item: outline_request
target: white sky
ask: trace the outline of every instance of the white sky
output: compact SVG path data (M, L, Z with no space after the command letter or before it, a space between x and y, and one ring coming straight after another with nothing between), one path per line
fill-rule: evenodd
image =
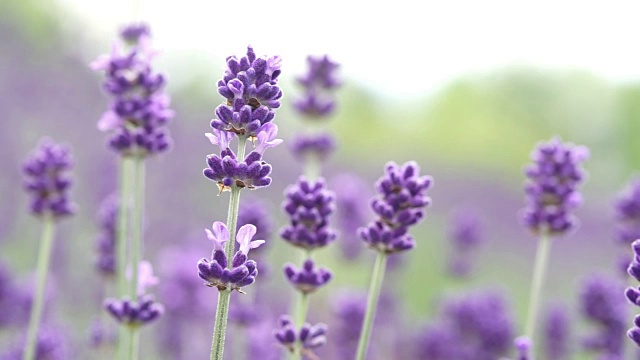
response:
M171 66L188 66L189 57L196 56L223 58L232 54L242 55L247 44L252 44L258 54L282 55L284 71L301 72L307 54L327 54L342 64L341 74L395 98L409 97L431 92L456 77L469 72L480 72L512 64L536 65L548 68L579 67L615 81L640 80L640 1L508 1L494 0L472 1L441 1L397 0L384 2L339 0L293 1L272 0L254 1L182 0L137 0L140 4L139 18L151 24L155 46L175 59L180 59L179 53L185 54L185 61ZM133 17L133 0L56 0L92 31L84 32L100 48L111 42L118 28Z

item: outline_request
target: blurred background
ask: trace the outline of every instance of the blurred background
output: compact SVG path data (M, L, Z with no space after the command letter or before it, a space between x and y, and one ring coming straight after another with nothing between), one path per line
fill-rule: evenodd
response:
M143 359L181 358L156 344L172 330L190 334L178 347L188 348L193 359L207 357L216 296L197 276L194 263L212 251L202 229L226 217L228 194L217 196L217 186L202 176L206 155L214 151L204 136L216 107L222 100L215 89L229 55L243 55L249 43L258 54L282 55L283 105L275 117L285 144L266 153L273 168L271 187L243 193L241 201L261 200L272 216L273 232L266 256L271 272L265 275L264 298L272 326L265 325L262 335L269 340L277 316L286 311L291 291L279 270L285 261L297 261L299 255L276 235L287 221L280 209L284 189L299 177L302 167L290 153L286 142L305 126L290 104L301 91L294 80L305 71L307 55L327 55L340 64L339 73L343 86L336 92L337 110L325 125L337 137L338 149L322 170L331 187L338 192L344 173L361 179L365 204L374 193L373 183L382 173L385 162L414 160L436 180L426 220L413 230L418 248L402 256L384 284L395 323L374 332L374 338L390 333L414 334L438 317L442 298L491 289L505 295L516 336L522 332L537 241L520 223L518 213L524 205L523 170L536 143L556 137L590 148L583 204L577 212L581 226L572 234L554 241L544 295L545 304L564 303L572 320L572 343L578 360L594 357L579 349L582 337L593 330L579 310L583 280L599 272L626 283L616 259L629 248L615 242L614 200L640 167L640 52L637 45L639 3L618 1L604 3L566 2L455 1L420 5L402 0L386 4L328 1L315 3L276 1L224 5L201 1L139 1L137 11L130 1L59 0L47 1L0 1L0 166L0 260L10 271L16 282L28 289L36 258L41 223L28 213L28 198L22 190L21 162L43 135L72 146L75 159L73 196L80 209L77 216L64 221L58 234L50 276L48 320L65 334L69 358L94 359L89 337L95 320L105 316L100 306L107 290L94 269L99 203L117 188L117 157L105 145L105 138L95 125L109 102L101 87L102 75L89 70L88 63L110 50L120 28L136 16L151 26L154 47L161 51L154 66L166 75L176 115L170 127L175 144L172 152L147 161L145 257L153 263L161 282L156 292L161 303L175 301L163 295L163 280L175 277L175 266L191 269L192 281L200 297L177 301L178 306L201 306L200 317L177 330L169 315L143 330ZM335 280L312 297L309 320L334 325L337 321L332 306L343 292L366 291L373 259L368 249L346 262L338 243L320 252L316 260L334 271ZM452 277L446 267L452 247L449 234L454 215L462 209L474 213L481 225L482 244L473 252L474 270L462 279ZM23 330L19 325L0 328L0 348L9 348ZM329 346L317 353L323 358L335 359L329 335ZM405 345L398 358L416 358ZM353 235L343 234L338 241L357 241ZM629 328L633 309L627 306Z

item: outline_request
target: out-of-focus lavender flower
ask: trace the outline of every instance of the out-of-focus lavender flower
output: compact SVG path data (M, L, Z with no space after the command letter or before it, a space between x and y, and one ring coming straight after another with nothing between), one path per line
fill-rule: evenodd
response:
M67 346L67 341L62 332L58 329L44 327L39 330L36 340L36 345L34 355L34 360L64 360L69 359L69 352ZM25 339L21 338L15 345L11 347L7 353L0 355L0 360L22 360L25 346Z
M139 296L137 301L133 301L126 297L122 299L114 299L112 298L105 300L104 306L110 315L119 322L128 326L139 326L147 324L156 320L164 313L164 307L160 304L156 302L153 295L147 294L148 295Z
M443 317L438 323L431 326L419 337L420 341L417 347L418 353L426 359L451 360L495 360L507 354L511 348L514 331L513 321L508 311L506 302L500 294L490 292L469 294L460 299L449 299L444 305Z
M90 324L89 335L89 343L92 348L99 348L106 345L107 346L115 344L117 339L117 335L115 331L108 326L103 320L97 318L92 320Z
M524 224L537 234L560 235L565 233L575 227L577 221L572 212L583 201L578 187L583 181L586 175L580 164L589 157L589 152L586 147L574 145L570 143L564 143L557 137L548 142L539 144L531 155L533 163L524 170L528 179L525 184L526 200L526 207L523 213Z
M113 194L106 197L102 202L98 214L98 219L101 231L97 237L96 246L97 254L96 267L99 273L104 276L109 277L115 275L116 267L115 244L118 208L118 200L117 195Z
M294 287L299 291L306 294L312 293L329 282L332 277L331 271L325 268L315 267L315 264L312 259L307 259L304 263L302 268L299 269L294 265L290 263L285 264L284 269L285 276Z
M280 234L283 239L295 246L310 250L317 248L323 247L336 239L337 235L333 229L329 228L328 218L333 213L335 206L334 200L335 194L326 188L325 180L321 178L315 181L311 181L301 176L298 180L296 184L289 186L285 191L285 195L286 199L283 203L283 209L290 220L290 224L282 228Z
M295 157L300 160L303 161L311 157L312 158L324 161L335 151L336 145L334 137L330 134L315 134L305 135L301 134L295 137L290 147L290 149Z
M150 45L150 31L145 24L132 24L121 31L122 40L130 46L124 50L124 44L120 43L115 44L111 54L102 56L91 64L92 70L105 71L104 90L112 97L108 111L104 113L98 124L98 129L111 133L108 142L110 148L124 156L148 156L164 152L170 148L171 140L167 126L174 113L170 107L170 98L164 91L165 77L152 69L151 63L156 54Z
M545 317L543 341L544 358L550 360L566 360L570 352L569 344L570 328L570 321L567 309L563 306L556 305L549 309Z
M379 218L364 228L359 228L359 235L371 248L389 254L409 250L415 247L415 241L408 231L409 227L416 224L423 219L425 207L429 205L431 200L425 193L432 186L433 180L430 176L419 176L420 169L417 163L412 161L399 166L393 162L386 163L385 173L376 183L376 188L380 196L371 202L371 207Z
M344 173L336 176L331 180L331 188L335 189L336 197L336 204L337 222L340 232L340 241L337 242L342 251L342 255L347 259L351 260L356 258L360 253L363 248L358 235L358 228L365 222L369 216L368 200L371 194L367 191L368 187L365 181L353 174Z
M622 284L615 278L611 278L600 274L596 274L585 279L581 287L580 296L581 312L585 319L592 323L596 329L592 334L584 338L583 345L586 350L596 353L600 356L619 357L623 356L624 344L624 336L626 329L626 315L625 302L621 295L623 292Z
M517 360L533 360L531 356L531 350L533 346L532 342L527 336L522 336L515 339L514 344L518 353Z
M11 325L22 319L27 312L28 308L25 306L22 312L21 310L21 302L20 289L17 288L12 274L7 266L2 262L0 262L0 329Z
M466 277L471 273L473 266L471 257L482 241L482 237L480 223L478 216L470 210L466 209L460 209L455 214L449 230L449 238L452 246L450 254L448 271L450 275L454 277Z
M328 54L323 56L307 56L307 62L308 66L307 73L297 78L298 83L303 87L304 91L303 95L294 101L294 108L300 113L310 118L319 119L324 118L331 114L335 108L335 101L333 98L333 91L340 86L340 82L337 78L336 72L339 67L339 64L329 59Z
M239 59L235 56L227 57L227 68L222 79L218 81L218 93L226 98L226 102L216 108L216 117L211 122L211 127L218 130L231 132L246 137L256 136L260 128L274 119L276 109L280 107L281 89L277 86L278 78L281 72L281 60L279 56L257 58L252 47L248 46L247 54Z
M277 341L291 353L309 354L314 349L326 344L327 340L327 325L322 323L312 325L308 323L304 323L298 331L289 316L282 316L279 320L279 327L274 331L274 335Z
M203 172L204 176L217 183L221 193L223 191L230 191L233 186L252 189L269 186L272 180L269 176L272 169L271 165L262 160L262 155L267 148L276 146L283 141L279 139L275 139L278 129L276 125L271 123L267 123L257 130L257 143L256 148L242 159L237 159L235 154L228 146L233 134L220 130L214 129L212 133L206 134L210 141L221 148L221 155L213 154L208 155L206 159L208 167Z
M204 258L197 262L198 274L205 281L205 285L218 288L221 291L228 289L235 290L242 292L241 288L253 283L258 273L256 261L248 260L248 254L250 250L256 248L265 243L265 240L251 240L256 232L256 227L250 224L242 226L238 231L236 239L239 245L239 250L234 256L232 260L231 268L228 268L227 256L224 249L224 243L229 240L229 233L226 225L221 222L215 222L213 225L213 233L207 229L207 235L214 245L214 249L212 255L211 260Z
M614 204L615 212L615 219L617 222L617 240L626 245L631 243L640 237L640 176L629 183L618 196Z
M72 214L75 212L75 205L70 202L68 192L70 186L72 182L68 173L72 166L72 161L70 151L67 147L53 143L50 139L44 138L39 142L38 146L30 155L23 165L23 171L25 175L25 189L32 195L31 204L31 212L38 216L49 216L57 218Z

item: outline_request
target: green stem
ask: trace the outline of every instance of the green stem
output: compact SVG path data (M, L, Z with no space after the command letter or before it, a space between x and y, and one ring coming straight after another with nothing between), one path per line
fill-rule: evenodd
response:
M132 237L130 253L130 269L131 273L130 284L130 293L131 299L135 301L137 298L138 277L139 263L141 258L143 243L143 224L145 171L144 158L140 157L136 157L133 161L134 173L134 200L132 212L132 227L131 231Z
M367 308L363 322L357 350L356 360L364 360L367 350L372 329L373 321L375 317L378 302L384 278L387 259L387 255L384 253L379 251L376 258L373 270L369 291L367 302Z
M210 360L222 360L223 356L224 346L226 331L231 290L227 289L225 290L220 290L218 296L218 302L216 312L216 317L212 339ZM234 248L236 233L241 188L233 184L231 190L227 219L227 227L230 236L225 245L225 250L228 262L228 267L232 268L232 261L234 254ZM239 137L238 148L236 157L242 161L245 156L246 143L247 137L245 136Z
M308 180L312 181L316 181L321 175L322 170L321 161L316 155L311 155L306 157L303 174Z
M55 229L55 219L51 216L45 216L43 219L43 228L39 252L36 274L36 287L30 317L26 343L23 360L34 360L38 333L43 309L46 285L47 278Z
M122 297L128 294L129 290L126 274L127 265L129 262L128 256L130 253L130 224L129 220L131 204L131 193L133 182L133 161L130 157L122 156L119 162L119 190L117 235L115 243L117 256L116 261L117 270L116 274L117 278L117 292L118 296ZM120 326L118 330L118 339L116 353L116 359L126 359L129 339L126 327Z
M138 328L138 326L129 326L130 334L130 345L129 360L138 360L139 356L139 350L140 336Z
M534 269L533 277L531 285L530 299L529 303L528 314L525 330L525 335L535 344L534 336L536 331L536 326L537 314L540 303L540 296L544 281L550 251L550 237L546 235L541 235L539 240Z

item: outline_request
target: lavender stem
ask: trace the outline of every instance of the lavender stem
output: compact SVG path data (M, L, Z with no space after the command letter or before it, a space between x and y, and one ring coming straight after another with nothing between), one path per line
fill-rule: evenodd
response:
M372 274L372 275L367 302L367 307L359 340L357 349L356 360L364 360L365 358L372 329L373 321L376 313L377 305L381 290L384 277L387 259L387 254L381 251L378 251Z
M116 259L117 273L117 294L121 297L126 295L128 291L127 284L126 271L128 260L128 248L130 243L129 232L129 212L131 204L131 195L133 162L129 157L121 156L119 163L119 192L117 234L115 247L118 255ZM129 347L128 343L129 337L126 327L120 326L118 333L118 340L116 354L116 359L126 359L126 351Z
M131 231L132 237L130 252L130 268L131 272L130 293L131 299L138 299L138 273L142 250L143 242L143 221L144 203L145 181L145 165L143 157L137 157L133 159L134 177L134 200L132 212L132 227ZM138 359L139 341L139 335L138 327L131 327L130 336L130 354L129 359L134 360Z
M540 237L537 250L533 276L531 286L530 297L527 320L525 330L525 336L527 337L535 344L534 336L536 329L537 314L540 303L540 295L544 282L550 250L550 237L543 233ZM533 355L533 350L531 352Z
M212 360L222 360L223 356L225 338L230 298L232 290L228 289L219 291L217 308L216 313L216 318L214 328L210 358ZM236 235L238 214L239 209L240 193L241 189L234 184L232 187L228 211L227 228L229 232L229 240L225 244L225 250L228 261L228 266L232 267L234 252L234 247ZM244 159L247 136L238 136L239 143L238 144L237 159Z
M30 317L25 350L23 360L33 360L35 357L36 340L42 315L45 293L46 283L50 260L52 247L55 231L55 223L54 216L43 216L43 228L37 265L36 286Z

